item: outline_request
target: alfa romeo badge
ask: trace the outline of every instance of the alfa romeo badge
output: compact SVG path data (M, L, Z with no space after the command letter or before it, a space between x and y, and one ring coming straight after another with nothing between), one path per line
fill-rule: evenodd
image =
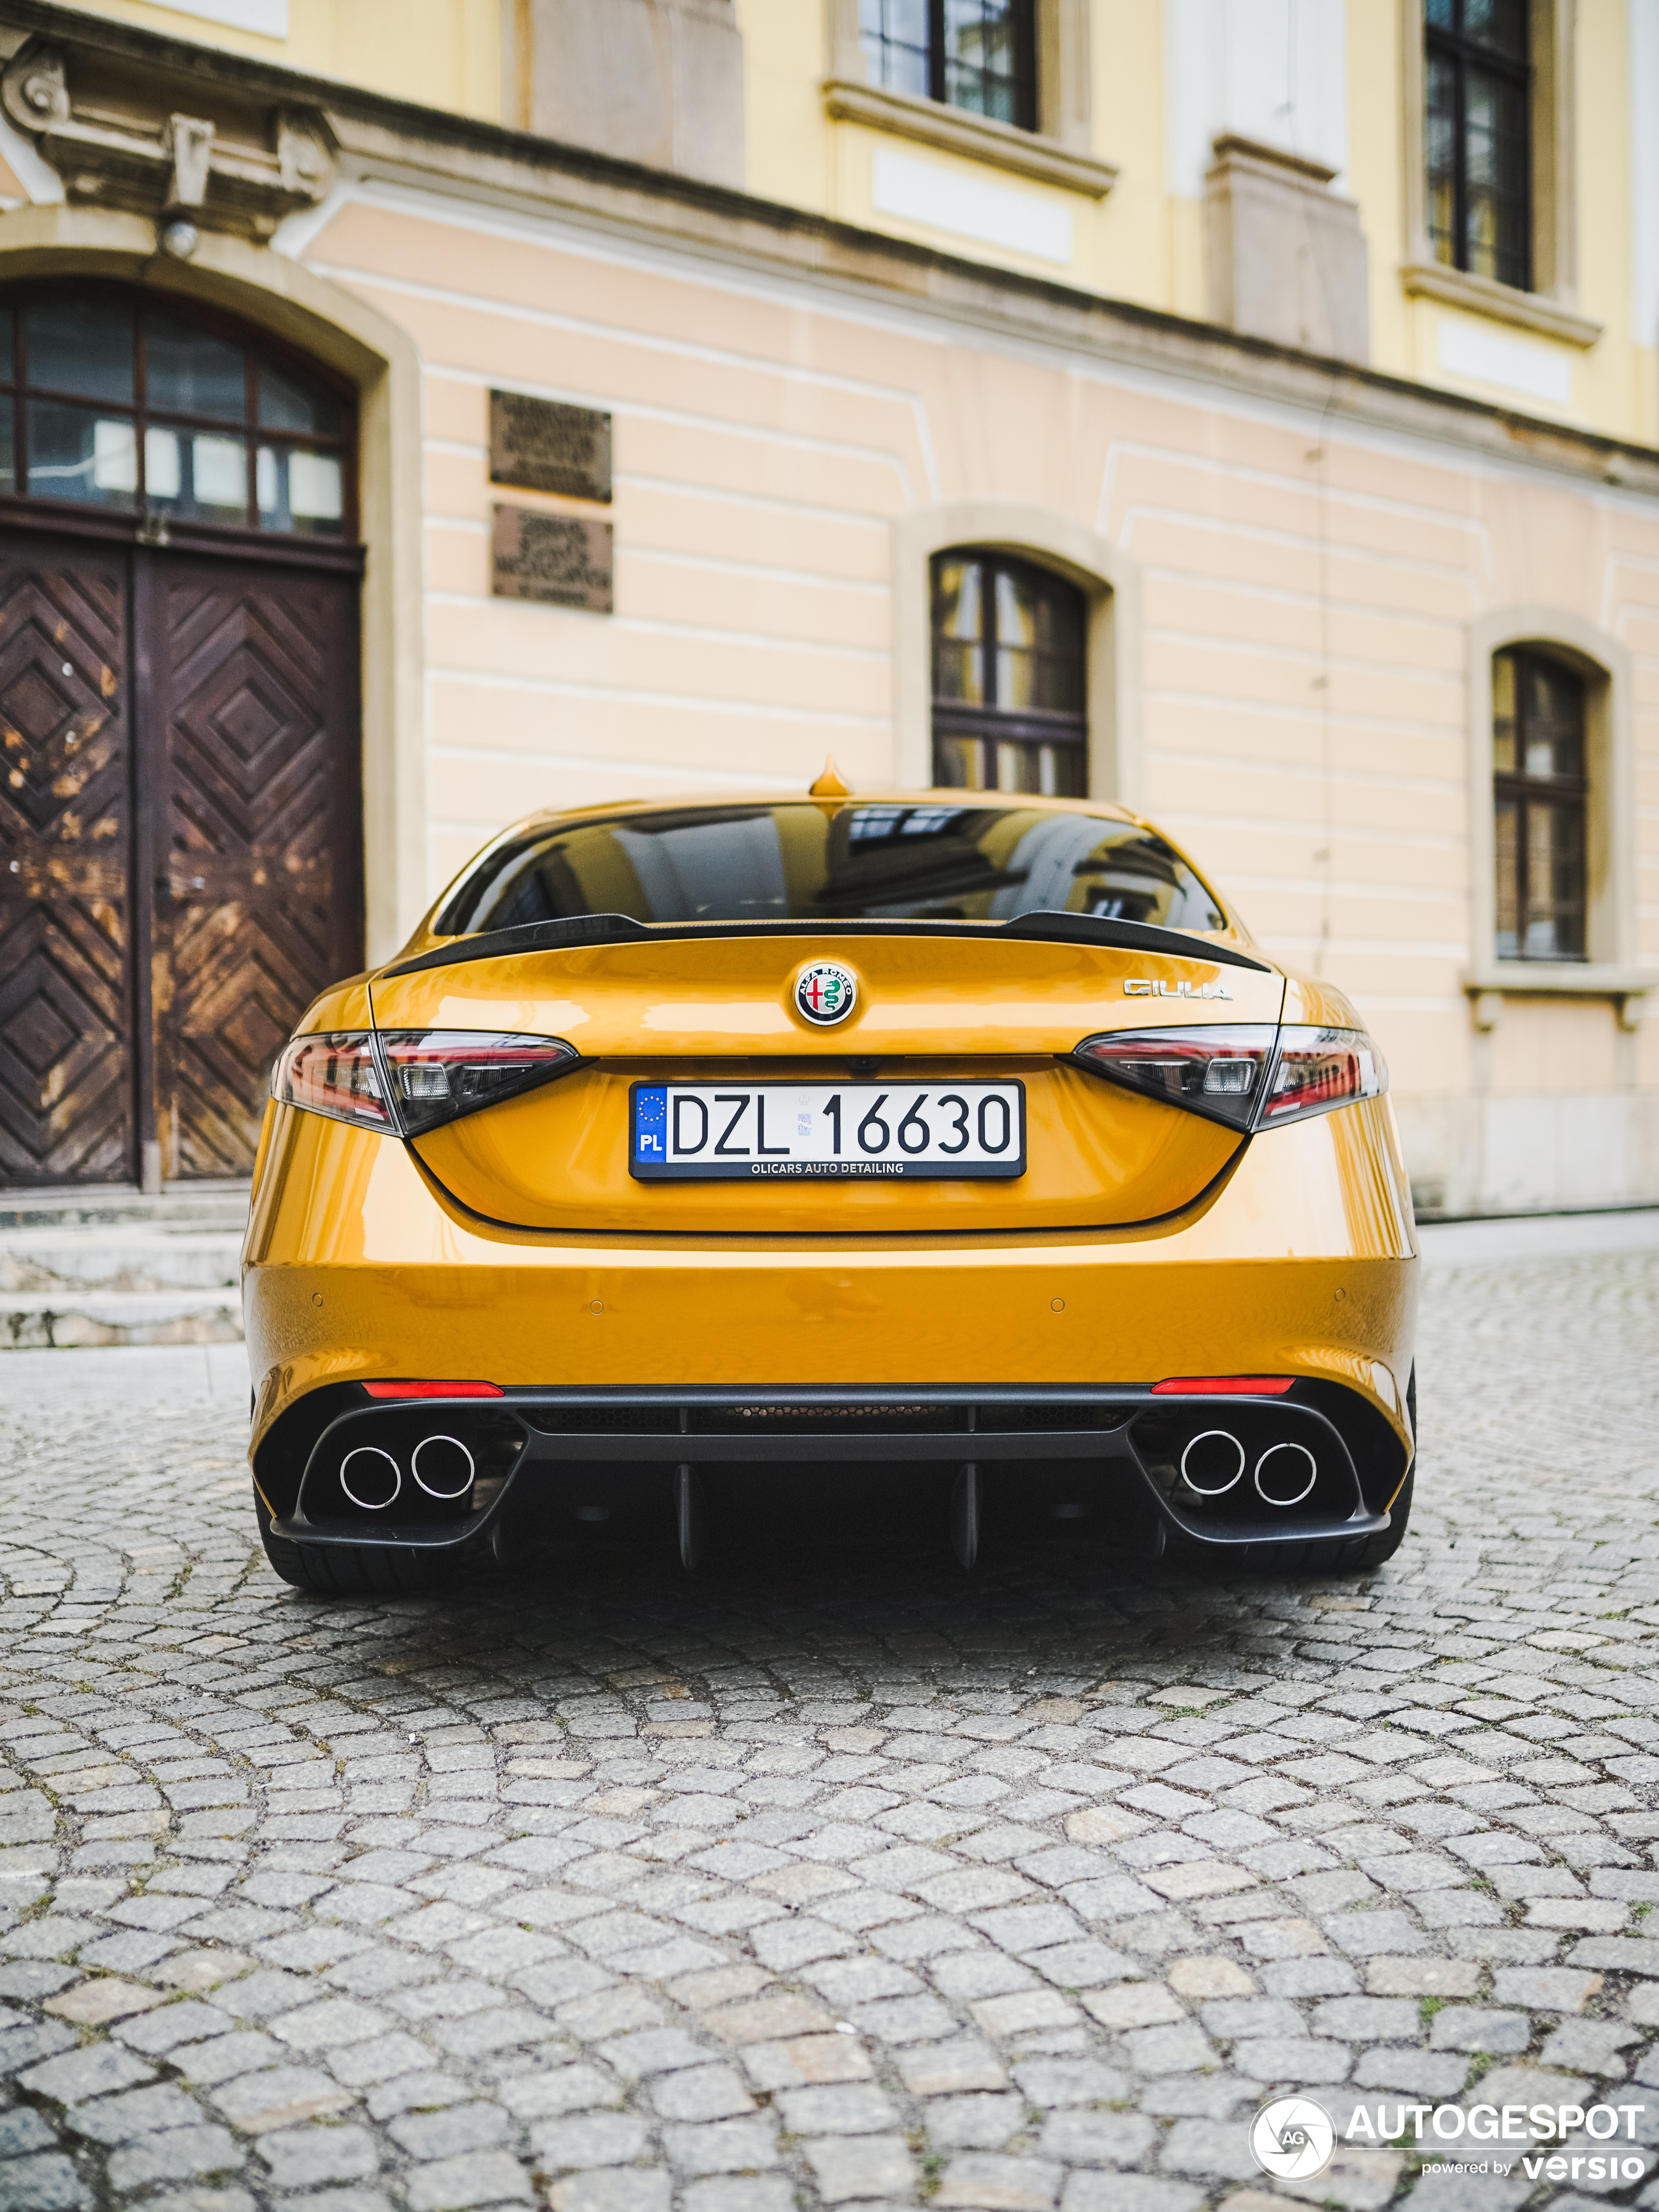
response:
M795 983L795 1004L805 1018L817 1025L828 1026L840 1023L852 1012L857 996L856 977L847 968L830 961L810 963L799 972Z

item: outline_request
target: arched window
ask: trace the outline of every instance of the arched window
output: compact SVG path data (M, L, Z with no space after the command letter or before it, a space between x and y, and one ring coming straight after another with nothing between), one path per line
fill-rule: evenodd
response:
M1492 665L1495 839L1495 932L1499 959L1583 960L1586 954L1586 808L1585 685L1581 677L1536 649L1519 647L1496 653Z
M1085 656L1086 606L1080 589L1018 557L957 548L935 556L932 568L933 779L938 787L1070 796L1087 794L1087 731Z
M234 325L121 289L84 283L43 285L0 300L0 495L139 515L158 532L173 525L338 540L355 535L351 404L312 371Z

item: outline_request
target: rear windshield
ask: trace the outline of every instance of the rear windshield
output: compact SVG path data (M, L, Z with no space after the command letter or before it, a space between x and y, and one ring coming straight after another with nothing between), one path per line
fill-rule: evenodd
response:
M727 805L585 817L546 824L490 849L463 880L434 925L439 934L460 935L600 913L623 914L647 924L849 919L998 921L1038 911L1065 911L1204 933L1228 927L1211 892L1169 843L1115 817L1013 805L1001 808L921 802L828 805L805 801L769 805Z

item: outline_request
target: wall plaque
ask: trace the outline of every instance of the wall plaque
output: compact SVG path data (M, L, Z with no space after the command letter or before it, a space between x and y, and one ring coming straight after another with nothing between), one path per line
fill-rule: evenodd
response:
M489 476L493 483L610 503L611 497L611 417L608 413L510 392L491 390L489 399Z
M492 535L492 595L607 613L612 611L613 530L611 523L579 515L495 504Z

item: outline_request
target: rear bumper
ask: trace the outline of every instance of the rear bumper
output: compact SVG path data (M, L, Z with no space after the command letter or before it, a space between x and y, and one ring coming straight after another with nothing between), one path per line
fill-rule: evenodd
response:
M246 1261L245 1299L256 1403L252 1457L264 1496L282 1523L294 1515L310 1457L330 1424L368 1407L362 1383L394 1377L487 1380L504 1389L523 1467L812 1461L1095 1462L1129 1483L1156 1487L1127 1420L1103 1426L1107 1413L1148 1408L1150 1384L1168 1376L1290 1375L1301 1414L1331 1425L1352 1468L1357 1492L1342 1533L1365 1534L1405 1479L1413 1446L1405 1401L1414 1338L1417 1269L1404 1174L1387 1102L1377 1100L1276 1131L1249 1144L1223 1182L1184 1213L1134 1229L963 1237L646 1239L505 1230L461 1212L398 1143L289 1109L272 1109L262 1144ZM785 1433L771 1425L734 1436L654 1433L625 1409L752 1398L798 1401L826 1393L873 1409L854 1450L846 1429ZM877 1401L988 1405L999 1396L1052 1407L1037 1427L1002 1432L883 1425ZM580 1398L614 1407L608 1435L546 1427L531 1415ZM437 1540L356 1529L339 1540ZM1196 1540L1227 1540L1206 1508ZM1087 1409L1073 1430L1057 1410L1062 1400ZM1155 1499L1165 1523L1181 1526L1181 1507ZM453 1541L480 1534L477 1511Z
M1398 1449L1352 1393L1313 1382L1282 1395L1160 1396L1147 1389L943 1389L902 1395L818 1389L768 1393L512 1389L494 1399L437 1397L389 1405L359 1385L332 1385L313 1397L306 1442L260 1485L276 1534L296 1543L451 1549L481 1542L514 1504L552 1511L573 1492L603 1495L615 1475L681 1468L737 1471L759 1467L811 1481L877 1465L917 1472L973 1465L986 1477L1049 1487L1109 1506L1118 1528L1152 1529L1218 1548L1374 1535L1385 1528ZM477 1473L461 1497L434 1498L413 1474L422 1437L462 1443ZM367 1505L350 1488L349 1469L366 1450L383 1473L394 1463L404 1475L392 1500ZM1188 1481L1186 1447L1206 1438L1221 1466Z

